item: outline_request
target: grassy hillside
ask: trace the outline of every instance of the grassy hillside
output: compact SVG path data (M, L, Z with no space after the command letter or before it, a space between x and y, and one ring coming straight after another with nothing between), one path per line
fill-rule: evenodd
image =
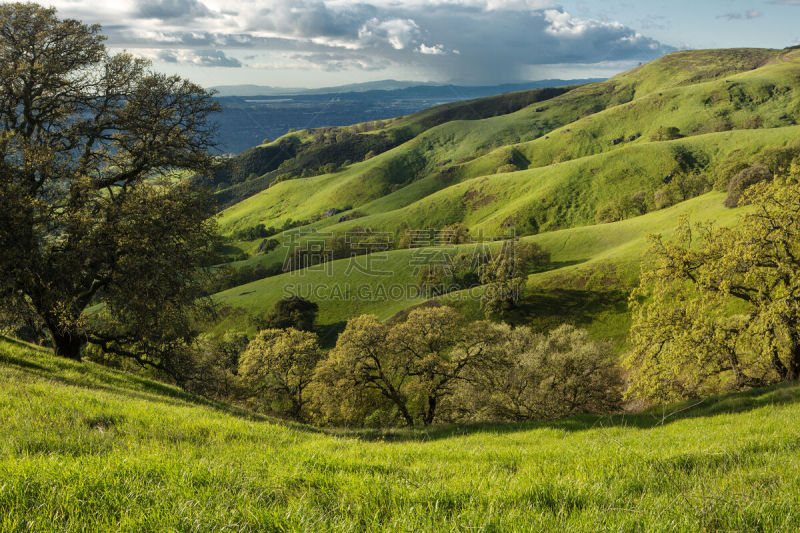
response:
M131 531L215 531L386 530L418 531L645 530L788 531L800 528L800 456L795 422L800 414L800 388L785 386L711 399L693 406L673 406L653 414L575 417L558 422L433 428L424 430L369 431L332 433L255 418L223 405L210 404L163 385L87 363L79 365L14 341L0 339L0 531L100 530Z
M800 119L800 87L796 81L800 68L800 51L746 50L677 53L604 82L580 86L544 102L527 106L515 112L481 120L454 120L430 128L405 143L374 158L332 174L279 184L225 211L221 218L222 228L228 231L260 222L279 225L287 219L308 220L330 208L355 209L372 215L403 208L468 179L539 168L548 175L555 172L554 165L599 154L611 154L611 169L602 158L587 162L591 168L576 167L559 171L581 179L588 190L598 180L581 174L588 169L613 174L599 178L624 180L627 187L616 187L611 193L642 186L651 193L664 175L659 171L710 172L721 156L750 145L759 136L723 138L707 153L707 139L692 143L697 135L734 130L763 130L795 125ZM613 159L628 158L627 149L647 144L660 127L675 127L684 137L690 160L683 154L661 154L665 149L651 148L661 163L653 168L629 168L639 182L629 182ZM608 197L586 194L582 197L559 198L552 201L553 213L541 213L537 225L546 228L584 223ZM464 218L462 214L424 208L437 221ZM786 138L797 137L795 132L786 132ZM576 206L585 212L574 215ZM773 138L764 142L784 142Z
M544 326L553 325L558 320L576 322L588 327L600 336L613 339L622 347L627 333L627 292L638 275L638 263L647 245L647 236L654 233L672 234L681 216L689 216L696 221L714 220L721 224L734 224L739 211L723 208L724 194L712 193L669 208L615 223L574 228L528 236L522 240L538 243L552 254L548 272L532 274L529 278L526 304L512 322L539 322ZM459 252L472 250L477 245L460 245L459 247L401 250L335 261L309 269L274 276L234 288L215 295L217 302L224 307L242 308L253 314L264 314L281 298L296 293L318 302L320 309L319 320L321 333L326 337L337 332L348 318L364 313L373 313L384 319L427 299L424 295L415 293L418 267L426 262L440 260L443 254L455 255ZM469 314L478 314L475 291L448 295L444 300L462 307ZM216 325L217 332L233 329L247 329L251 327L243 313L232 313ZM287 252L284 247L250 261L277 261ZM613 302L597 302L598 293L614 290ZM550 293L549 309L542 308L539 296L542 291ZM374 275L373 271L391 271L391 276ZM569 293L551 291L554 286L569 289ZM613 277L603 281L608 272L613 272ZM596 314L608 315L603 321Z
M636 280L647 233L670 233L682 214L731 225L736 215L723 207L720 193L697 197L715 187L722 189L738 165L759 163L770 150L797 145L800 134L800 50L735 49L675 53L601 83L586 84L536 96L540 100L524 106L528 93L480 100L480 112L469 118L469 103L455 104L392 120L365 135L411 134L411 139L382 153L327 174L285 180L224 210L218 217L223 234L230 235L258 224L277 227L281 246L267 254L254 254L261 240L229 241L229 251L251 255L233 267L261 265L272 268L284 260L290 244L363 227L401 235L406 229L441 228L460 221L475 235L498 236L512 232L543 245L553 256L546 272L532 273L524 303L508 320L548 327L564 321L578 322L623 349L628 325L626 295ZM313 271L274 276L219 293L216 298L225 307L241 309L225 312L213 331L249 328L246 313L263 314L280 298L297 292L320 303L321 332L327 337L339 330L348 318L367 311L386 319L427 299L410 289L393 298L380 291L394 285L414 289L421 256L435 257L441 250L397 250L375 260L392 273L391 279L361 273L344 260ZM649 213L609 225L595 225L604 208L639 194ZM468 298L456 293L444 298L472 317L480 316L475 291ZM334 288L369 289L362 295L329 296ZM297 135L307 140L318 134L302 132ZM291 222L293 229L279 231Z

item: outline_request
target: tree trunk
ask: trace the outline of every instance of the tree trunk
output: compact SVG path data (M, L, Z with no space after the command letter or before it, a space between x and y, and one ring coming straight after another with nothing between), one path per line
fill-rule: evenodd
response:
M76 332L65 332L56 330L52 328L50 330L54 348L55 355L78 361L82 360L81 359L80 351L84 344L85 340L81 335Z
M772 363L775 370L778 374L781 381L786 381L788 377L789 373L789 369L784 365L780 358L777 348L773 348L772 359Z
M437 404L437 398L431 395L428 399L428 408L423 418L423 424L426 426L430 425L433 421L435 416L435 412Z
M789 362L788 371L786 377L787 380L795 380L800 379L800 344L795 344L792 349L790 353L790 358Z
M395 402L398 407L400 411L402 416L409 427L414 426L413 420L404 403L400 401Z

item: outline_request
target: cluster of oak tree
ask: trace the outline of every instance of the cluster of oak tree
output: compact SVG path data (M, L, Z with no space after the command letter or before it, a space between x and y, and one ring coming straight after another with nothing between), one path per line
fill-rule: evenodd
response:
M268 326L286 325L278 317L299 319L298 327L262 329L250 343L243 337L232 336L209 348L209 353L233 355L225 361L214 355L205 380L198 381L218 395L246 403L252 408L297 420L322 424L358 426L425 425L440 422L457 422L487 420L521 420L555 418L577 413L603 413L617 409L621 398L620 375L608 345L591 339L585 330L564 325L546 334L537 334L528 328L487 321L470 322L451 307L431 306L415 309L403 318L386 323L369 314L350 319L331 351L320 349L315 333L298 328L309 327L314 308L298 298L283 301L267 321Z

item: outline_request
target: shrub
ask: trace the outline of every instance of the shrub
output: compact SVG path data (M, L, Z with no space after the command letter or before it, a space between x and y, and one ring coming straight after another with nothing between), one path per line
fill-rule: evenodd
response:
M675 127L667 127L661 126L651 135L650 140L653 141L666 141L678 139L682 137L679 128Z
M763 118L759 115L756 115L749 118L744 122L742 127L745 129L757 129L762 127L764 122Z
M637 215L643 215L648 212L647 197L647 191L638 191L631 196L631 201L632 207L636 212Z
M280 241L276 239L264 239L259 245L257 249L256 253L261 254L266 254L274 250L280 245Z
M267 229L263 223L237 230L233 235L233 239L239 240L250 241L269 237L275 234L276 230L272 227L268 228Z
M758 161L771 172L774 174L784 174L788 172L792 163L800 153L800 146L796 144L792 146L777 148L766 148L759 154Z
M735 125L728 120L721 120L712 124L710 128L710 132L723 132L733 130Z
M469 229L464 223L455 223L442 229L439 233L436 245L437 244L442 245L455 245L469 243L471 239Z
M512 330L506 325L501 342L492 347L497 353L494 359L501 362L464 379L465 385L454 398L463 421L474 420L525 420L558 418L580 413L605 413L619 409L621 397L621 379L609 343L593 341L587 331L570 325L563 325L545 334L536 334L526 327L519 327Z
M510 163L501 166L497 168L496 173L496 174L507 173L516 172L518 169L516 165Z
M267 314L263 321L256 321L255 325L260 329L281 329L292 328L304 331L312 331L318 310L318 304L298 296L291 297L282 299L275 304L271 312Z
M735 153L730 158L718 165L714 173L714 182L713 186L715 190L726 191L732 177L751 165L742 154Z
M639 191L631 196L623 196L612 201L598 209L595 218L598 223L608 223L623 220L632 216L638 216L644 214L648 211L647 201L647 193L644 191Z
M765 167L758 165L754 165L736 174L730 181L728 188L728 194L724 202L725 206L731 208L738 206L740 202L740 199L745 190L754 184L772 179L772 173Z
M654 194L653 202L655 209L659 210L670 206L674 205L675 202L670 189L667 185L657 190Z

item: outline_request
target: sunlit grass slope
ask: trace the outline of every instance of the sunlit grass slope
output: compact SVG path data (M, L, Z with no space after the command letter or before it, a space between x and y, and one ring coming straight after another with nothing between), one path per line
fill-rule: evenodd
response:
M638 274L638 265L650 234L661 233L668 237L672 235L681 217L687 216L696 221L714 221L719 224L734 224L739 211L723 208L723 193L711 193L669 208L615 223L572 228L525 237L524 241L536 242L552 254L548 271L530 275L524 306L517 316L510 317L511 321L541 323L542 327L556 325L555 319L589 326L601 338L613 338L621 347L627 334L627 293ZM475 245L462 245L458 247L399 250L335 261L309 269L266 278L219 293L214 298L223 307L241 308L252 314L263 315L281 298L297 294L318 302L320 331L326 337L341 328L347 319L365 313L375 314L382 319L387 319L401 311L426 301L425 295L416 292L419 266L441 260L444 254L469 253ZM442 300L462 307L466 313L478 317L479 290L448 295ZM232 313L215 327L217 332L233 329L245 330L251 327L244 314ZM606 292L613 292L613 301L596 301ZM541 291L548 291L550 299L542 306ZM277 261L285 250L276 250L270 257ZM573 291L566 294L555 289ZM599 321L597 313L606 317Z
M328 433L245 416L226 406L204 403L173 388L86 363L80 364L54 358L50 353L0 338L0 531L378 531L599 531L788 531L800 529L800 443L795 425L800 413L800 388L785 386L707 400L697 406L673 406L657 413L574 418L550 423L480 425L414 430L343 432Z
M307 220L331 208L357 210L365 214L391 218L375 221L377 225L395 226L416 209L437 223L463 221L472 226L494 227L516 214L523 219L520 231L530 232L529 218L534 215L538 231L584 224L592 220L597 209L619 195L656 190L666 171L712 172L725 156L756 144L784 143L798 134L787 128L800 122L800 51L744 49L682 52L668 56L603 82L585 85L511 113L479 120L453 120L426 130L404 144L364 162L357 162L333 174L282 182L224 211L219 220L224 233L259 223L279 226L288 219ZM453 205L475 177L495 181L503 194L490 190L476 202L469 197L460 205ZM677 143L649 142L660 127L676 127L685 138ZM498 172L512 176L507 186L492 177ZM520 200L515 193L521 179L527 195ZM502 211L504 216L484 220L487 211ZM392 122L396 124L417 120L413 116ZM538 206L546 196L546 207Z

